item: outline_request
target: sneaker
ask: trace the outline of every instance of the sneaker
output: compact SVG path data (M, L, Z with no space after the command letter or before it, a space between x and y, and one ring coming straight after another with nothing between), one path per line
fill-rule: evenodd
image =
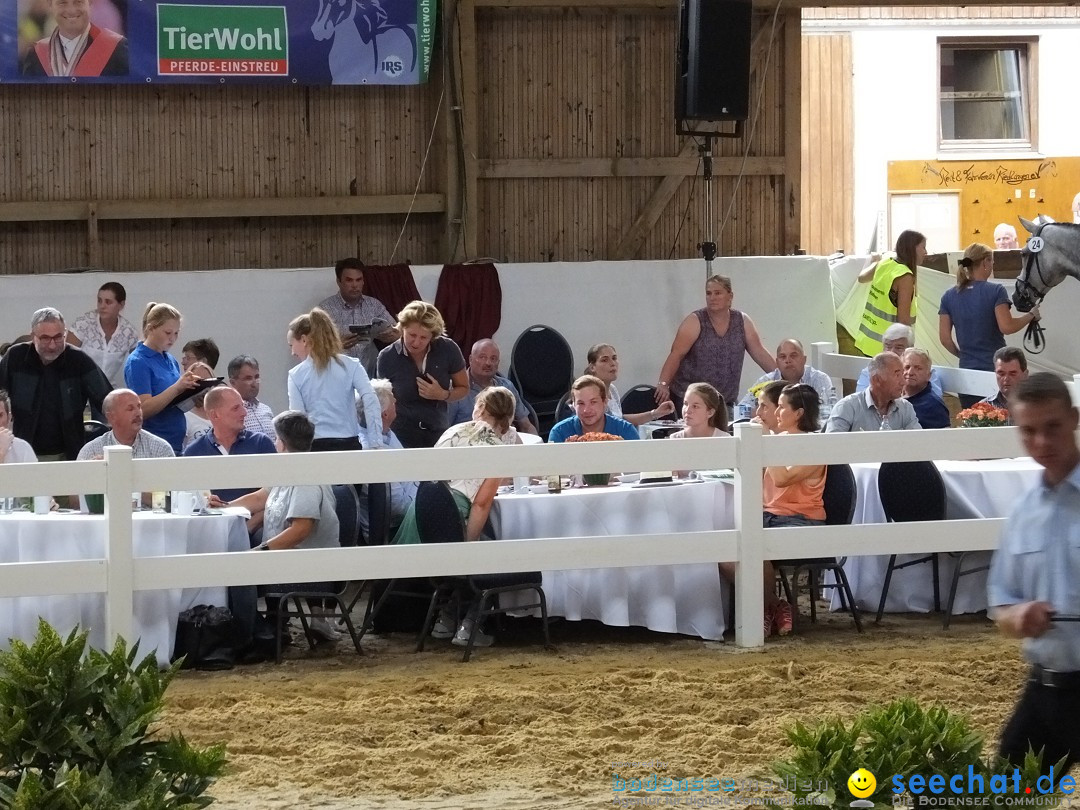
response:
M773 631L774 619L774 612L772 607L766 605L764 613L764 637L767 638L771 637Z
M463 647L468 645L471 629L472 631L472 620L466 618L459 627L451 642L453 645ZM494 639L493 635L486 634L478 629L473 640L473 647L489 647L493 645Z
M340 639L340 635L327 619L320 617L313 617L308 619L308 623L311 635L319 641L332 643L336 642Z
M446 608L442 608L430 633L431 637L437 639L449 639L455 637L455 626L454 617L451 612Z
M793 613L792 606L786 600L780 600L774 607L773 615L776 629L776 633L780 636L785 636L789 634L793 631Z

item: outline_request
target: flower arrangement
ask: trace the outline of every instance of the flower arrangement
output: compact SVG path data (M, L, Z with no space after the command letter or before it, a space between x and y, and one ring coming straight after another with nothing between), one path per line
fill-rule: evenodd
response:
M613 441L623 441L622 437L603 432L589 432L584 434L567 437L566 442L590 442ZM611 473L594 473L592 474L582 474L583 483L587 486L607 486L611 478Z
M987 402L979 402L971 407L960 411L957 416L962 427L989 427L1004 426L1008 424L1009 414L1006 409L999 408Z
M623 437L601 432L589 432L583 434L570 436L566 438L566 442L586 442L609 441L622 441Z

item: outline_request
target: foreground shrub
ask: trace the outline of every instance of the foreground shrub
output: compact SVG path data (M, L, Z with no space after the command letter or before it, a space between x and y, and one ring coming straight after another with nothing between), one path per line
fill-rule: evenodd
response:
M893 775L900 775L906 786L913 775L928 778L939 774L947 781L955 774L963 774L965 786L969 773L983 776L983 785L990 786L992 776L1008 777L1008 795L987 795L987 806L1006 806L1006 800L1039 795L1047 783L1056 787L1065 761L1057 763L1049 783L1045 777L1051 766L1042 767L1042 756L1029 750L1020 769L1019 798L1014 790L1014 773L1018 768L994 755L984 756L984 735L971 727L969 718L937 705L924 709L916 700L908 698L866 710L849 723L834 717L811 727L798 721L785 731L789 744L795 749L791 758L773 764L773 772L804 802L814 801L830 806L848 806L853 798L846 787L849 776L862 767L876 776L877 788L867 799L877 807L893 807ZM935 807L971 806L969 796L953 795L946 786L944 793L935 796L928 791L908 797L916 807L932 797ZM1041 795L1040 808L1054 806L1050 795Z
M205 807L214 801L204 794L226 765L224 744L197 750L180 735L160 740L148 731L161 712L166 688L176 674L177 666L160 672L153 654L136 664L137 644L129 650L121 638L110 653L86 648L87 633L74 630L65 640L42 619L37 638L31 646L14 639L9 652L0 652L0 810L185 810Z

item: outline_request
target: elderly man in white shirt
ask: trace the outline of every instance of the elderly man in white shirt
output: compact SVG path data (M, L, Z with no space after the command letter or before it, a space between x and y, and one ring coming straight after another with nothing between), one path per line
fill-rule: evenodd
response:
M796 384L800 383L809 385L817 392L820 406L820 425L825 425L832 407L837 400L835 388L830 377L825 373L808 365L803 343L795 338L788 338L781 342L776 351L776 358L777 369L762 376L755 382L755 386L762 383L783 380L789 384ZM757 404L756 396L748 394L738 403L737 418L749 418Z
M405 449L390 427L396 417L396 402L390 380L376 378L369 381L380 403L383 429L381 444L387 449ZM402 482L390 482L391 515L390 522L393 527L399 524L415 498L418 486L417 481L404 481ZM361 499L359 521L366 537L368 533L369 525L366 502ZM365 450L379 446L379 443L371 441L367 435L367 428L361 428L360 439ZM358 415L362 406L358 401Z

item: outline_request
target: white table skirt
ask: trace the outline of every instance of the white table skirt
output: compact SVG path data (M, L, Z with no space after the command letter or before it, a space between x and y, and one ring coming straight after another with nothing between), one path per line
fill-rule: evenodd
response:
M703 531L733 527L733 489L729 482L709 482L663 487L616 486L576 489L557 494L499 495L491 512L497 538L512 539ZM722 639L725 626L726 583L722 584L716 564L680 565L552 571L541 572L550 614L573 620L592 619L613 626L643 626L656 631L686 634L712 640Z
M93 559L105 557L106 522L104 516L68 514L37 515L22 513L0 515L0 559L1 563ZM245 550L249 547L245 523L239 515L181 516L145 512L133 515L135 557L144 557ZM89 631L89 644L99 648L109 646L104 634L105 594L79 594L58 596L7 598L0 599L0 643L6 649L12 637L31 643L37 632L38 617L45 619L63 636L78 625ZM139 591L134 594L134 632L140 643L140 658L154 649L160 666L167 666L173 649L178 613L197 604L227 605L227 591L223 586L198 589Z
M946 519L961 519L1006 517L1019 497L1038 482L1042 468L1029 458L976 461L936 461L945 483L947 502ZM932 570L928 563L894 571L885 607L886 612L930 612L933 608ZM889 559L887 555L848 557L845 567L859 609L876 611ZM886 519L877 488L878 464L852 464L852 468L858 490L856 509L853 522L859 524L884 523ZM987 609L986 571L960 578L953 614L978 612ZM941 604L944 609L957 558L942 553L939 558ZM965 557L965 569L989 563L991 552L974 552ZM898 564L922 555L899 555ZM839 608L838 598L833 594L833 609Z

